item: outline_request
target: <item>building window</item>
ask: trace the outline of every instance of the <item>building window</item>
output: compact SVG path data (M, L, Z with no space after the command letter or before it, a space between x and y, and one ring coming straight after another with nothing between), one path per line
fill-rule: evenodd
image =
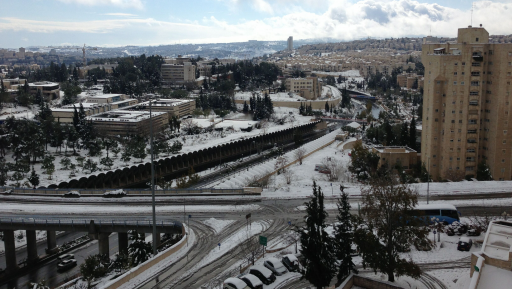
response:
M457 81L454 81L453 84L456 85L457 85Z
M472 167L468 166L467 168L466 166L466 171L474 171L474 167Z
M475 149L473 148L468 148L467 151L469 153L474 153L475 151Z
M457 75L457 72L454 72L454 75Z
M474 162L475 160L475 158L473 157L466 157L466 161L470 162Z
M503 140L502 143L505 144L506 144L506 140Z
M450 142L453 142L453 139L450 139Z
M472 66L477 67L481 66L480 65L480 63L478 62L474 62L473 61Z
M451 123L455 123L455 120L451 120Z
M479 82L477 81L471 81L471 86L479 86ZM463 85L463 82L462 83Z

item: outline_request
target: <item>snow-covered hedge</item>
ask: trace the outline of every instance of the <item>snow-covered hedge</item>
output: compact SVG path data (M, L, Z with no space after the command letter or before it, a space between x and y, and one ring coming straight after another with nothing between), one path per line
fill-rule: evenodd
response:
M109 191L104 193L103 196L105 198L121 198L125 196L126 196L126 192L125 192L121 189L117 189L119 190Z

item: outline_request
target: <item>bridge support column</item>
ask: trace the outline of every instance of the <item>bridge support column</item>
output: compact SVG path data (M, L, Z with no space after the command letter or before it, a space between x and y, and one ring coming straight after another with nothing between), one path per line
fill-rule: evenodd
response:
M109 237L110 233L98 233L98 234L99 254L109 256Z
M124 232L118 232L118 241L119 253L122 254L128 255L128 233Z
M58 249L56 243L56 232L54 231L47 231L47 244L46 253L49 254L57 253L58 251Z
M16 259L15 242L14 231L12 230L4 230L4 241L5 251L6 269L6 273L9 273L14 272L18 270L18 267Z
M156 245L156 247L159 247L161 244L161 238L160 233L157 233L156 240L155 239Z
M33 263L39 259L38 253L37 253L36 232L35 230L26 230L27 246L27 260L28 264Z

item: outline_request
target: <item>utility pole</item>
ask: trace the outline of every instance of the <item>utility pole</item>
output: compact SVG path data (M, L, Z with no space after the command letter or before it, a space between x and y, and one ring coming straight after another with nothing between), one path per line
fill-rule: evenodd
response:
M153 255L155 256L157 253L157 241L156 220L155 197L154 171L154 163L153 140L153 133L152 110L152 98L150 97L149 107L150 115L150 141L151 163L151 180L152 202L152 218L153 222L152 235Z
M430 176L429 170L430 166L430 155L428 159L427 177L428 180L427 181L427 204L429 204L429 192Z

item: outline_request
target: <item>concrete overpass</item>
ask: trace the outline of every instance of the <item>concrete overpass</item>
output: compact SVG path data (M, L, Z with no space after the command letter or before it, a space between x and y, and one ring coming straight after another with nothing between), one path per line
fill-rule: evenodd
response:
M6 263L6 272L9 274L15 272L19 269L16 258L15 247L15 238L14 231L19 230L25 230L27 241L27 264L36 262L39 258L36 241L36 231L47 231L47 254L57 253L58 249L56 245L56 231L64 231L87 232L90 238L98 240L99 248L99 255L109 254L109 245L108 236L115 231L118 235L118 244L121 252L127 253L128 247L128 232L134 230L140 233L152 233L153 227L151 221L126 221L102 219L60 219L0 218L0 229L4 234L5 255ZM182 223L172 220L161 221L156 225L157 233L184 234ZM160 243L160 234L158 234L157 245L157 247Z

